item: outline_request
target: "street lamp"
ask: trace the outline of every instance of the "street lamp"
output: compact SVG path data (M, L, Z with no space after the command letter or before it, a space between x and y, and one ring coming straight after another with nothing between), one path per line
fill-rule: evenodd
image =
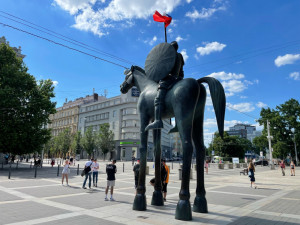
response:
M274 169L273 164L274 166L273 161L272 152L271 139L273 139L273 136L270 135L270 123L268 119L267 122L267 129L268 137L267 135L269 146L269 150L271 165L271 169Z
M295 130L293 127L291 130L293 134L288 134L291 136L293 135L293 139L295 151L295 153L296 165L298 165L297 149L296 147L295 134Z

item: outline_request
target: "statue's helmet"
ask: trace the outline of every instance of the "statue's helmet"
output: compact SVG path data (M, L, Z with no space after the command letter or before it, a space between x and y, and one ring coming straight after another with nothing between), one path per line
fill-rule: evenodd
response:
M178 49L178 45L177 41L172 41L170 44L174 47L177 52Z

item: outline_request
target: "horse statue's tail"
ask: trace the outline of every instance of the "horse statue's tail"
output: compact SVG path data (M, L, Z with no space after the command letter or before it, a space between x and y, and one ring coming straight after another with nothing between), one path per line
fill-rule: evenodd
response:
M225 111L226 103L226 99L224 89L222 85L219 81L212 77L204 77L197 80L199 84L203 83L207 83L209 87L210 93L212 100L215 113L219 132L220 135L223 139L224 125Z

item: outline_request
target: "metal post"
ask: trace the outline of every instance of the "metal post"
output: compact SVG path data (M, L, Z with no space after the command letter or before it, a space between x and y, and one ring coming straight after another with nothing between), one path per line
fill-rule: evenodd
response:
M124 171L124 162L123 164L123 173Z
M34 178L36 178L37 174L37 165L35 168Z
M3 171L4 164L2 161L2 169Z
M9 172L8 179L12 178L11 177L11 161L10 163Z
M296 129L292 128L293 136L294 146L295 152L296 166L298 166L298 161L297 150L295 136L295 130Z
M273 164L272 151L271 142L272 136L270 134L270 127L269 120L267 120L267 129L268 137L267 135L269 146L269 151L270 155L271 167L271 169Z
M79 175L79 165L78 163L77 171L77 175Z
M59 176L59 166L58 164L57 176Z

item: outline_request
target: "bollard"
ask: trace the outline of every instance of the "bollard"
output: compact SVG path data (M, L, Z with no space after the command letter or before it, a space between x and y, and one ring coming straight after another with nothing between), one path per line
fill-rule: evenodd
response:
M59 166L58 164L57 176L59 176Z
M16 169L18 169L18 164L19 160L18 162L17 160Z
M32 168L32 162L31 160L30 168Z
M124 171L124 162L123 164L123 173Z
M79 165L78 163L77 171L77 175L79 175Z
M35 170L34 177L35 179L37 175L37 166L35 166Z
M10 162L9 172L8 179L12 178L11 177L11 164Z

